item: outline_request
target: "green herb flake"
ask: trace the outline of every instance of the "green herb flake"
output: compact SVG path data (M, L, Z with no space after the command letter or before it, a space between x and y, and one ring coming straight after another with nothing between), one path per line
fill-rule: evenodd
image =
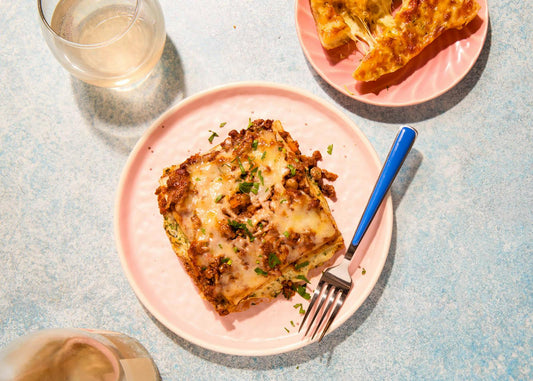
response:
M294 267L297 271L298 270L309 265L309 261L305 261L298 264L295 264Z
M302 280L306 283L310 283L310 281L303 275L299 275L295 278Z
M231 265L232 261L230 258L226 257L224 257L223 259L222 257L221 263Z
M257 267L253 270L259 275L267 276L269 274L260 268L258 267Z
M289 333L290 332L288 328L284 327L284 329L287 330L285 331Z
M253 224L251 219L249 219L248 218L247 223L250 227L253 227Z
M295 327L295 324L291 319L290 324L293 326L291 327Z
M257 173L257 174L262 186L264 186L264 178L263 178L261 170L260 169Z
M223 247L221 243L219 243L218 246L220 249L223 249Z
M257 149L258 145L258 140L253 140L252 145L252 149L255 150Z
M251 190L254 185L254 183L250 182L240 182L238 186L238 190L242 193L250 193Z
M267 152L265 151L262 153L261 160L264 160L266 156Z
M219 127L222 128L227 124L227 122L224 122L220 123Z
M210 137L208 139L211 144L213 143L213 140L214 138L220 136L217 133L211 130L208 131L212 133Z
M200 230L201 230L202 234L204 234L205 236L206 232L205 228L202 227Z
M236 157L237 162L239 166L241 173L241 175L246 175L247 173L239 157Z
M303 315L306 311L303 309L303 305L300 303L299 303L293 306L295 309L299 309L299 313Z
M258 194L259 186L261 184L257 183L253 183L253 187L251 188L251 192L256 195Z
M219 203L222 199L224 196L225 195L222 194L218 195L215 199L215 203Z
M327 148L327 152L330 156L332 154L333 148L333 144L330 144Z
M295 175L296 174L296 170L294 166L290 164L286 167L290 170L290 173L291 177Z
M237 221L228 219L228 225L232 228L236 230L242 230L248 237L250 241L251 242L252 242L256 239L255 238L250 231L246 225Z
M249 119L247 128L251 128L249 127L253 126L253 123L250 117Z
M310 294L306 292L306 288L303 286L299 286L296 288L296 292L306 300L309 300L311 296L310 295Z
M233 250L236 254L239 250L238 248L234 246L233 249Z
M366 269L364 268L362 268L362 275L365 275L366 273Z
M289 233L288 231L284 231L283 234L286 238L288 238L290 234Z
M271 269L275 268L277 265L281 264L281 262L278 256L274 253L270 253L268 259L268 264Z

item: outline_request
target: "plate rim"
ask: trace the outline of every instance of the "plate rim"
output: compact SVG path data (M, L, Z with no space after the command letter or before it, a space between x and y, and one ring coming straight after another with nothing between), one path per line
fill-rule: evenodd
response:
M302 348L316 341L302 339L296 342L280 347L267 348L262 350L244 349L214 344L196 337L183 330L164 316L150 301L136 282L127 261L120 230L120 222L121 198L132 166L147 139L155 132L164 121L190 104L198 101L207 96L226 91L243 88L279 90L298 95L320 104L339 117L351 129L357 134L369 151L371 159L381 168L382 164L373 146L359 127L340 110L321 98L304 90L287 85L265 81L240 81L212 87L201 91L182 100L167 110L152 122L150 126L139 139L130 153L123 167L115 193L114 206L114 234L116 249L120 260L121 266L130 286L141 303L156 319L170 331L181 338L200 347L213 351L230 355L247 356L264 356L282 354ZM381 224L384 231L386 241L383 246L387 249L386 255L382 255L377 263L376 270L371 276L369 286L361 293L360 302L353 311L344 318L338 317L332 325L328 335L338 328L356 312L367 299L381 275L390 251L394 218L393 211L392 198L389 190L385 200L381 207L383 211Z
M324 72L311 57L312 56L303 42L302 35L302 31L298 21L298 11L301 3L309 0L295 0L294 13L294 18L295 26L300 46L308 63L310 63L313 68L323 80L340 93L350 98L361 102L367 104L375 106L395 108L419 105L434 99L449 91L460 83L472 69L476 62L477 62L486 42L488 32L489 18L489 13L488 0L476 0L483 3L485 11L482 28L484 28L482 40L479 47L469 65L466 66L463 73L457 77L451 84L430 95L415 101L408 101L391 103L389 102L381 102L363 97L346 90L326 76Z

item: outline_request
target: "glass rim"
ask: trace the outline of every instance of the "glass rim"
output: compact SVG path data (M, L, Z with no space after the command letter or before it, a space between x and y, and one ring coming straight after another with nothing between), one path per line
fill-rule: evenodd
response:
M142 0L135 0L135 8L132 19L127 27L120 33L105 41L96 43L86 44L74 42L67 39L58 34L51 26L45 16L43 11L42 4L42 0L37 0L40 21L53 36L54 38L58 39L64 43L71 46L79 48L96 48L106 46L118 40L128 33L135 23L139 17Z

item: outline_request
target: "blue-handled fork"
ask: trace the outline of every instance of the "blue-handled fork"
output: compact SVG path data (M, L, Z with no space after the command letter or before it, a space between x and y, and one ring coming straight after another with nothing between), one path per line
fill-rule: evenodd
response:
M400 129L390 150L368 202L350 245L347 250L341 263L324 271L314 292L306 313L300 326L300 332L308 317L312 317L309 321L304 337L311 335L311 341L319 333L319 341L324 337L345 301L346 297L352 286L352 281L349 271L349 264L355 252L387 193L417 137L417 131L411 127L405 126Z

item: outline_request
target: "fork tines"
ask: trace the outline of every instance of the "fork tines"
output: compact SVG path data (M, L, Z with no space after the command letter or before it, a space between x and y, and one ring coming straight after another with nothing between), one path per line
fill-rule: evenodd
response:
M311 336L312 341L319 332L320 334L318 341L321 341L328 330L344 302L347 293L344 289L335 287L335 286L321 279L315 290L312 298L299 330L300 331L305 324L308 317L311 316L309 323L305 332L304 337L308 337Z

